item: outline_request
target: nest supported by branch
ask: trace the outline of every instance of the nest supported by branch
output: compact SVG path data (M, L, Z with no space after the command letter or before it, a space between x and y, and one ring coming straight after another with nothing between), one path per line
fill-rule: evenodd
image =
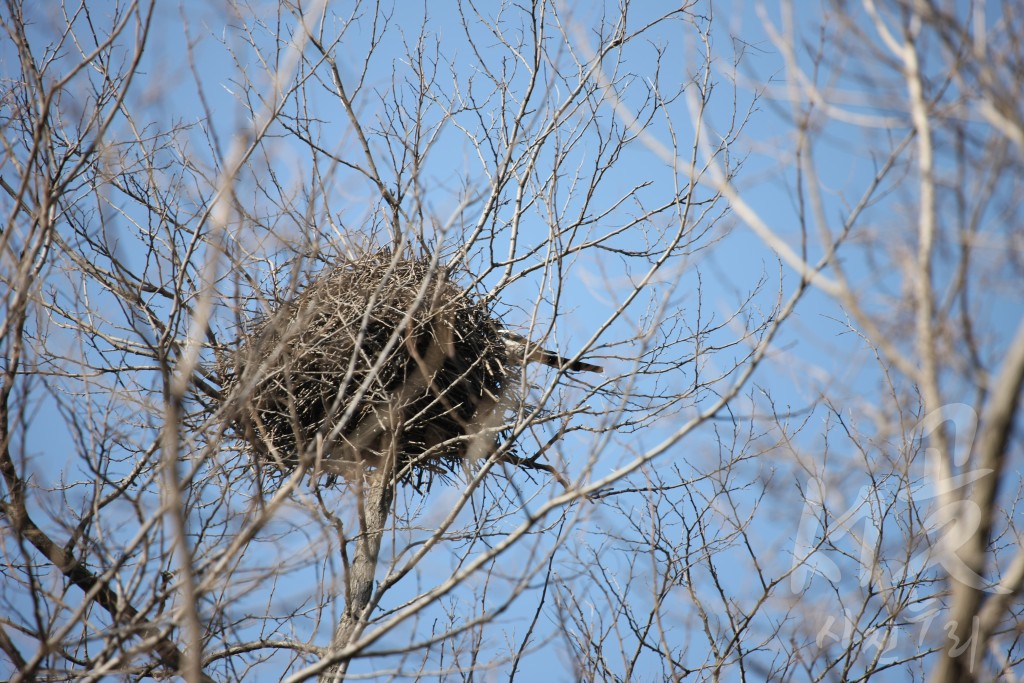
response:
M259 467L290 473L303 461L314 471L351 478L368 468L392 467L398 481L419 487L463 470L465 463L493 453L507 435L502 426L510 396L509 360L500 331L502 327L487 305L452 281L444 267L432 267L427 259L395 258L386 250L358 257L318 276L292 303L284 304L242 337L226 377L225 394L234 402L230 417Z

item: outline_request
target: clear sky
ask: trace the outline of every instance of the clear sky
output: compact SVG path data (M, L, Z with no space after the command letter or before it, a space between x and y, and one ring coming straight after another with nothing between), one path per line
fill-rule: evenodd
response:
M617 379L599 392L568 380L552 402L588 407L587 424L599 425L625 388L656 398L718 373L722 376L642 428L603 439L573 431L547 455L571 477L601 478L663 441L729 389L754 341L742 333L770 321L799 286L798 273L751 223L763 224L796 255L813 265L838 235L893 146L911 130L896 87L864 57L832 41L843 20L871 32L864 14L834 15L809 2L787 11L780 5L736 1L695 6L691 14L648 28L605 66L603 79L621 78L615 95L566 114L556 137L565 156L541 155L536 175L515 182L537 202L517 216L510 201L494 212L493 232L469 250L470 269L539 247L524 263L560 263L507 286L495 307L509 326L527 332L557 318L549 343L570 355L607 324L590 353ZM599 624L602 604L622 574L622 599L642 606L649 597L635 578L660 569L640 567L646 522L660 520L680 542L697 515L745 521L742 530L711 524L721 548L715 577L738 608L761 608L749 633L763 638L764 663L787 657L786 631L775 631L800 599L821 599L820 621L792 631L794 640L843 628L845 603L815 578L832 570L856 576L858 541L839 537L840 550L772 593L773 607L762 609L750 553L771 578L784 575L813 524L803 499L817 478L834 482L834 507L884 533L894 521L873 523L863 491L885 489L888 480L863 464L900 450L899 443L871 443L868 416L899 391L836 297L812 286L773 341L768 357L725 411L670 447L621 489L655 476L670 484L708 474L683 499L626 493L598 503L577 503L567 518L568 541L555 510L543 522L556 525L498 558L493 586L481 574L377 645L400 647L413 631L422 638L457 610L488 609L516 586L516 569L558 546L554 575L584 577L601 551L608 584L577 589ZM352 247L343 238L361 234L380 245L386 235L380 190L350 165L362 163L361 141L330 86L327 69L292 68L277 44L294 29L294 17L269 3L237 9L220 2L161 3L126 109L141 118L119 118L109 131L111 157L139 132L181 127L161 169L186 221L202 215L223 166L273 101L275 72L300 85L233 188L249 214L230 216L224 242L259 287L280 289L297 252L314 247L329 257ZM446 255L455 253L475 222L511 122L499 120L525 87L528 75L506 44L524 39L523 6L505 6L500 16L501 38L467 9L460 18L455 3L392 3L380 7L332 3L323 34L335 35L351 11L355 16L331 52L390 190L405 192L407 209ZM287 508L252 544L261 570L274 559L293 569L269 597L264 582L238 588L230 608L238 612L240 638L256 637L258 626L242 615L310 608L273 636L327 643L334 615L310 606L323 594L336 594L337 558L306 562L304 556L333 552L329 533L307 531L323 521L298 504ZM840 261L865 311L881 313L907 296L901 264L913 254L916 187L912 159L905 156L874 192ZM563 261L544 257L553 229L578 212L601 217L560 238L559 250L615 231L686 187L693 141L700 138L694 165L729 164L747 214L719 198L702 222L709 230L667 263L645 295L621 313L622 297L651 264L622 254L667 242L679 215L664 211ZM558 2L558 21L549 16L545 88L525 119L535 132L572 86L572 60L591 58L601 16L614 16L618 3ZM27 435L33 478L41 487L88 476L83 464L67 457L75 438L53 399L40 400ZM723 325L700 342L723 347L671 372L638 372L635 358L653 318L667 339L691 344L685 331L701 322ZM560 492L558 483L517 473L512 489L482 492L463 516L470 521L502 494L508 509L488 527L500 539ZM128 268L173 278L175 263L167 253L156 259L137 229L154 217L122 202L105 224ZM487 539L430 555L386 597L381 609L396 609L496 540ZM439 485L424 500L410 494L398 502L410 525L385 544L385 554L424 542L460 489ZM519 667L529 680L571 680L561 624L543 610L533 645L540 651ZM796 173L794 88L802 85L794 64L831 96L835 111L809 117L810 145L798 152L815 160L813 178ZM483 653L504 653L528 627L542 595L556 594L540 573L489 633ZM1004 351L1020 316L1020 299L995 289L975 305L994 358ZM668 100L588 194L580 191L593 164L608 160L601 135L635 125L626 112L645 112L655 90ZM660 612L672 634L699 650L703 637L684 580ZM437 137L417 172L387 173L403 159L400 129L419 108L423 134ZM224 302L214 312L214 329L228 336L234 322L228 285L243 281L222 269ZM628 33L679 3L643 1L630 10ZM421 55L438 100L415 100L419 75L409 61ZM61 20L37 8L31 33L44 45ZM289 120L307 115L318 152L299 142ZM0 44L0 71L10 88L17 56L6 40ZM710 94L695 124L703 58L710 54ZM940 254L934 276L939 283L955 279L956 255ZM656 679L661 670L646 655L639 657L637 680ZM80 295L75 282L55 278L55 296L69 301ZM698 201L717 195L709 173L692 191ZM997 225L1020 211L995 201L991 221ZM508 70L506 91L495 89L485 68ZM480 17L493 21L502 3L474 2ZM279 654L257 669L269 681L285 659ZM212 484L195 496L215 506L218 492ZM499 281L503 270L484 273L480 292ZM116 317L115 303L99 295L96 305ZM683 510L679 504L704 498L708 508ZM906 348L894 316L891 342ZM780 33L799 37L790 56ZM523 437L531 447L551 434L543 432ZM729 153L707 154L724 138ZM869 436L861 442L847 436L860 428ZM431 666L451 665L435 651ZM949 376L954 396L962 380Z

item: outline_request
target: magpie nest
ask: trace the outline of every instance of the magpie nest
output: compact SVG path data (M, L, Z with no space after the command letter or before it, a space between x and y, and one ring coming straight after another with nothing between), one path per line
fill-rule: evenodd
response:
M419 488L462 471L466 464L493 453L508 435L503 420L518 383L511 380L500 324L487 305L453 282L444 267L431 268L427 259L393 257L387 250L356 257L316 277L292 302L283 304L241 337L236 354L225 364L225 396L232 400L231 420L259 469L288 474L302 462L315 473L326 473L330 484L339 475L350 479L368 469L392 467L396 481Z

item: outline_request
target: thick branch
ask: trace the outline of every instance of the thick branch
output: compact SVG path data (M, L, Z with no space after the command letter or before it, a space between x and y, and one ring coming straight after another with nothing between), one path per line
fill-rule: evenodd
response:
M117 624L137 624L136 634L142 639L151 639L155 641L154 651L161 664L171 671L177 672L184 658L174 643L154 625L144 620L136 608L129 604L111 588L110 583L92 572L62 546L55 542L37 526L26 509L25 483L18 474L7 447L7 406L0 407L0 428L4 429L0 437L4 445L0 458L0 468L9 492L8 499L2 503L3 510L16 536L27 541L49 560L70 582L82 590L88 599L93 600L109 613ZM213 683L213 679L203 673L200 680L204 683ZM33 668L39 664L38 655L28 667ZM31 678L31 670L21 672Z
M372 598L375 584L375 576L383 534L386 526L394 497L395 484L392 467L383 467L378 470L368 473L361 484L359 518L359 534L355 541L355 553L346 575L346 606L332 638L331 651L336 652L343 650L351 643L359 638L366 627L374 605ZM319 681L338 681L344 679L350 660L346 658L331 665L319 677Z

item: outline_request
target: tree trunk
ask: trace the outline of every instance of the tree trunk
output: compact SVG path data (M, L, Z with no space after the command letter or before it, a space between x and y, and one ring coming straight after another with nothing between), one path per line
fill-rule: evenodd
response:
M355 541L355 551L346 576L346 607L333 635L330 650L331 654L338 652L359 638L366 626L373 607L372 600L375 583L375 575L383 534L394 497L393 467L384 466L375 471L366 473L359 491L361 500L359 510L359 534ZM344 680L350 658L345 657L325 670L318 679L322 682Z

